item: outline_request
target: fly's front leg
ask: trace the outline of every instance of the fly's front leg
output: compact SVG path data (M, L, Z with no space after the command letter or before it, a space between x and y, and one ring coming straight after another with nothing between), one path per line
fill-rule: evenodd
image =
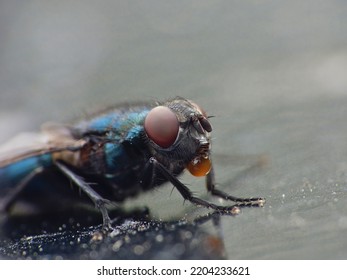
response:
M94 203L97 209L99 209L102 215L103 219L103 230L108 231L112 229L111 222L111 218L110 220L106 206L106 204L110 204L110 201L102 197L96 192L94 190L82 177L77 175L72 171L64 164L60 161L55 162L55 164L59 169L59 170L76 184Z
M144 168L143 172L141 176L140 184L146 189L150 189L153 187L155 179L156 174L156 170L155 167L151 161L152 160L148 160Z
M236 204L240 207L251 207L253 206L258 207L262 207L265 203L265 198L240 198L233 196L229 195L229 194L215 188L215 176L213 166L213 164L210 171L207 175L206 178L206 185L208 192L209 192L213 195L221 198L226 200L230 200L236 202Z
M189 201L194 204L200 206L207 208L209 208L222 212L232 214L237 214L239 213L239 209L238 205L226 206L222 206L211 203L207 201L194 196L187 186L186 186L182 183L164 166L154 158L153 157L149 159L149 165L153 165L153 169L156 170L165 177L168 181L172 183L180 193L184 199Z

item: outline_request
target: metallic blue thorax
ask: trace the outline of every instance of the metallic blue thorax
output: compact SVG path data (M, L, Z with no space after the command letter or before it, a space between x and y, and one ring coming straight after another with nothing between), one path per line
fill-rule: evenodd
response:
M125 185L131 183L140 176L139 171L148 159L146 152L144 140L144 130L143 126L144 120L150 108L142 105L143 106L134 106L124 109L116 109L104 113L88 120L78 123L74 128L74 134L76 138L85 138L88 142L81 152L81 158L78 167L87 174L100 176L119 186Z

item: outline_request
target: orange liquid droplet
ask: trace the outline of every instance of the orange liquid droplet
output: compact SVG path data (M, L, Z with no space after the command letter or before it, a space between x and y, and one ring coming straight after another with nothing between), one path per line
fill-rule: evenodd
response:
M200 177L205 176L210 172L211 168L211 163L210 159L202 157L200 157L200 158L192 160L188 165L187 168L193 176Z

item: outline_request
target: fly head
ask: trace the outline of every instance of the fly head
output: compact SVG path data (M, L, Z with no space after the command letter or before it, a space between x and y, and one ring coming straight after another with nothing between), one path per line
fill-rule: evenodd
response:
M148 139L148 145L152 155L171 171L187 169L195 176L203 176L207 175L211 168L210 154L211 144L210 135L212 127L205 112L199 106L193 102L183 98L177 97L153 108L148 114L145 119L144 124L145 133Z

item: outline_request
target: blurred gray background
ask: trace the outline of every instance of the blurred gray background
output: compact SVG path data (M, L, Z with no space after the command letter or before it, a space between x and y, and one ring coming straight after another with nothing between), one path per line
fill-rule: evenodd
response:
M125 101L163 99L179 95L193 100L213 116L213 146L216 175L221 188L237 196L265 196L268 202L263 209L244 209L238 217L222 217L221 225L227 257L231 259L347 259L347 124L347 2L339 0L277 1L225 1L221 0L171 1L0 1L0 144L21 131L36 131L44 121L65 122L107 105ZM127 202L129 207L138 204L151 206L154 217L173 220L195 212L174 190L170 196L172 186L166 186L136 201ZM230 160L235 155L268 155L270 164L258 172L237 176L249 163ZM202 196L205 192L203 180L186 175L181 179Z

